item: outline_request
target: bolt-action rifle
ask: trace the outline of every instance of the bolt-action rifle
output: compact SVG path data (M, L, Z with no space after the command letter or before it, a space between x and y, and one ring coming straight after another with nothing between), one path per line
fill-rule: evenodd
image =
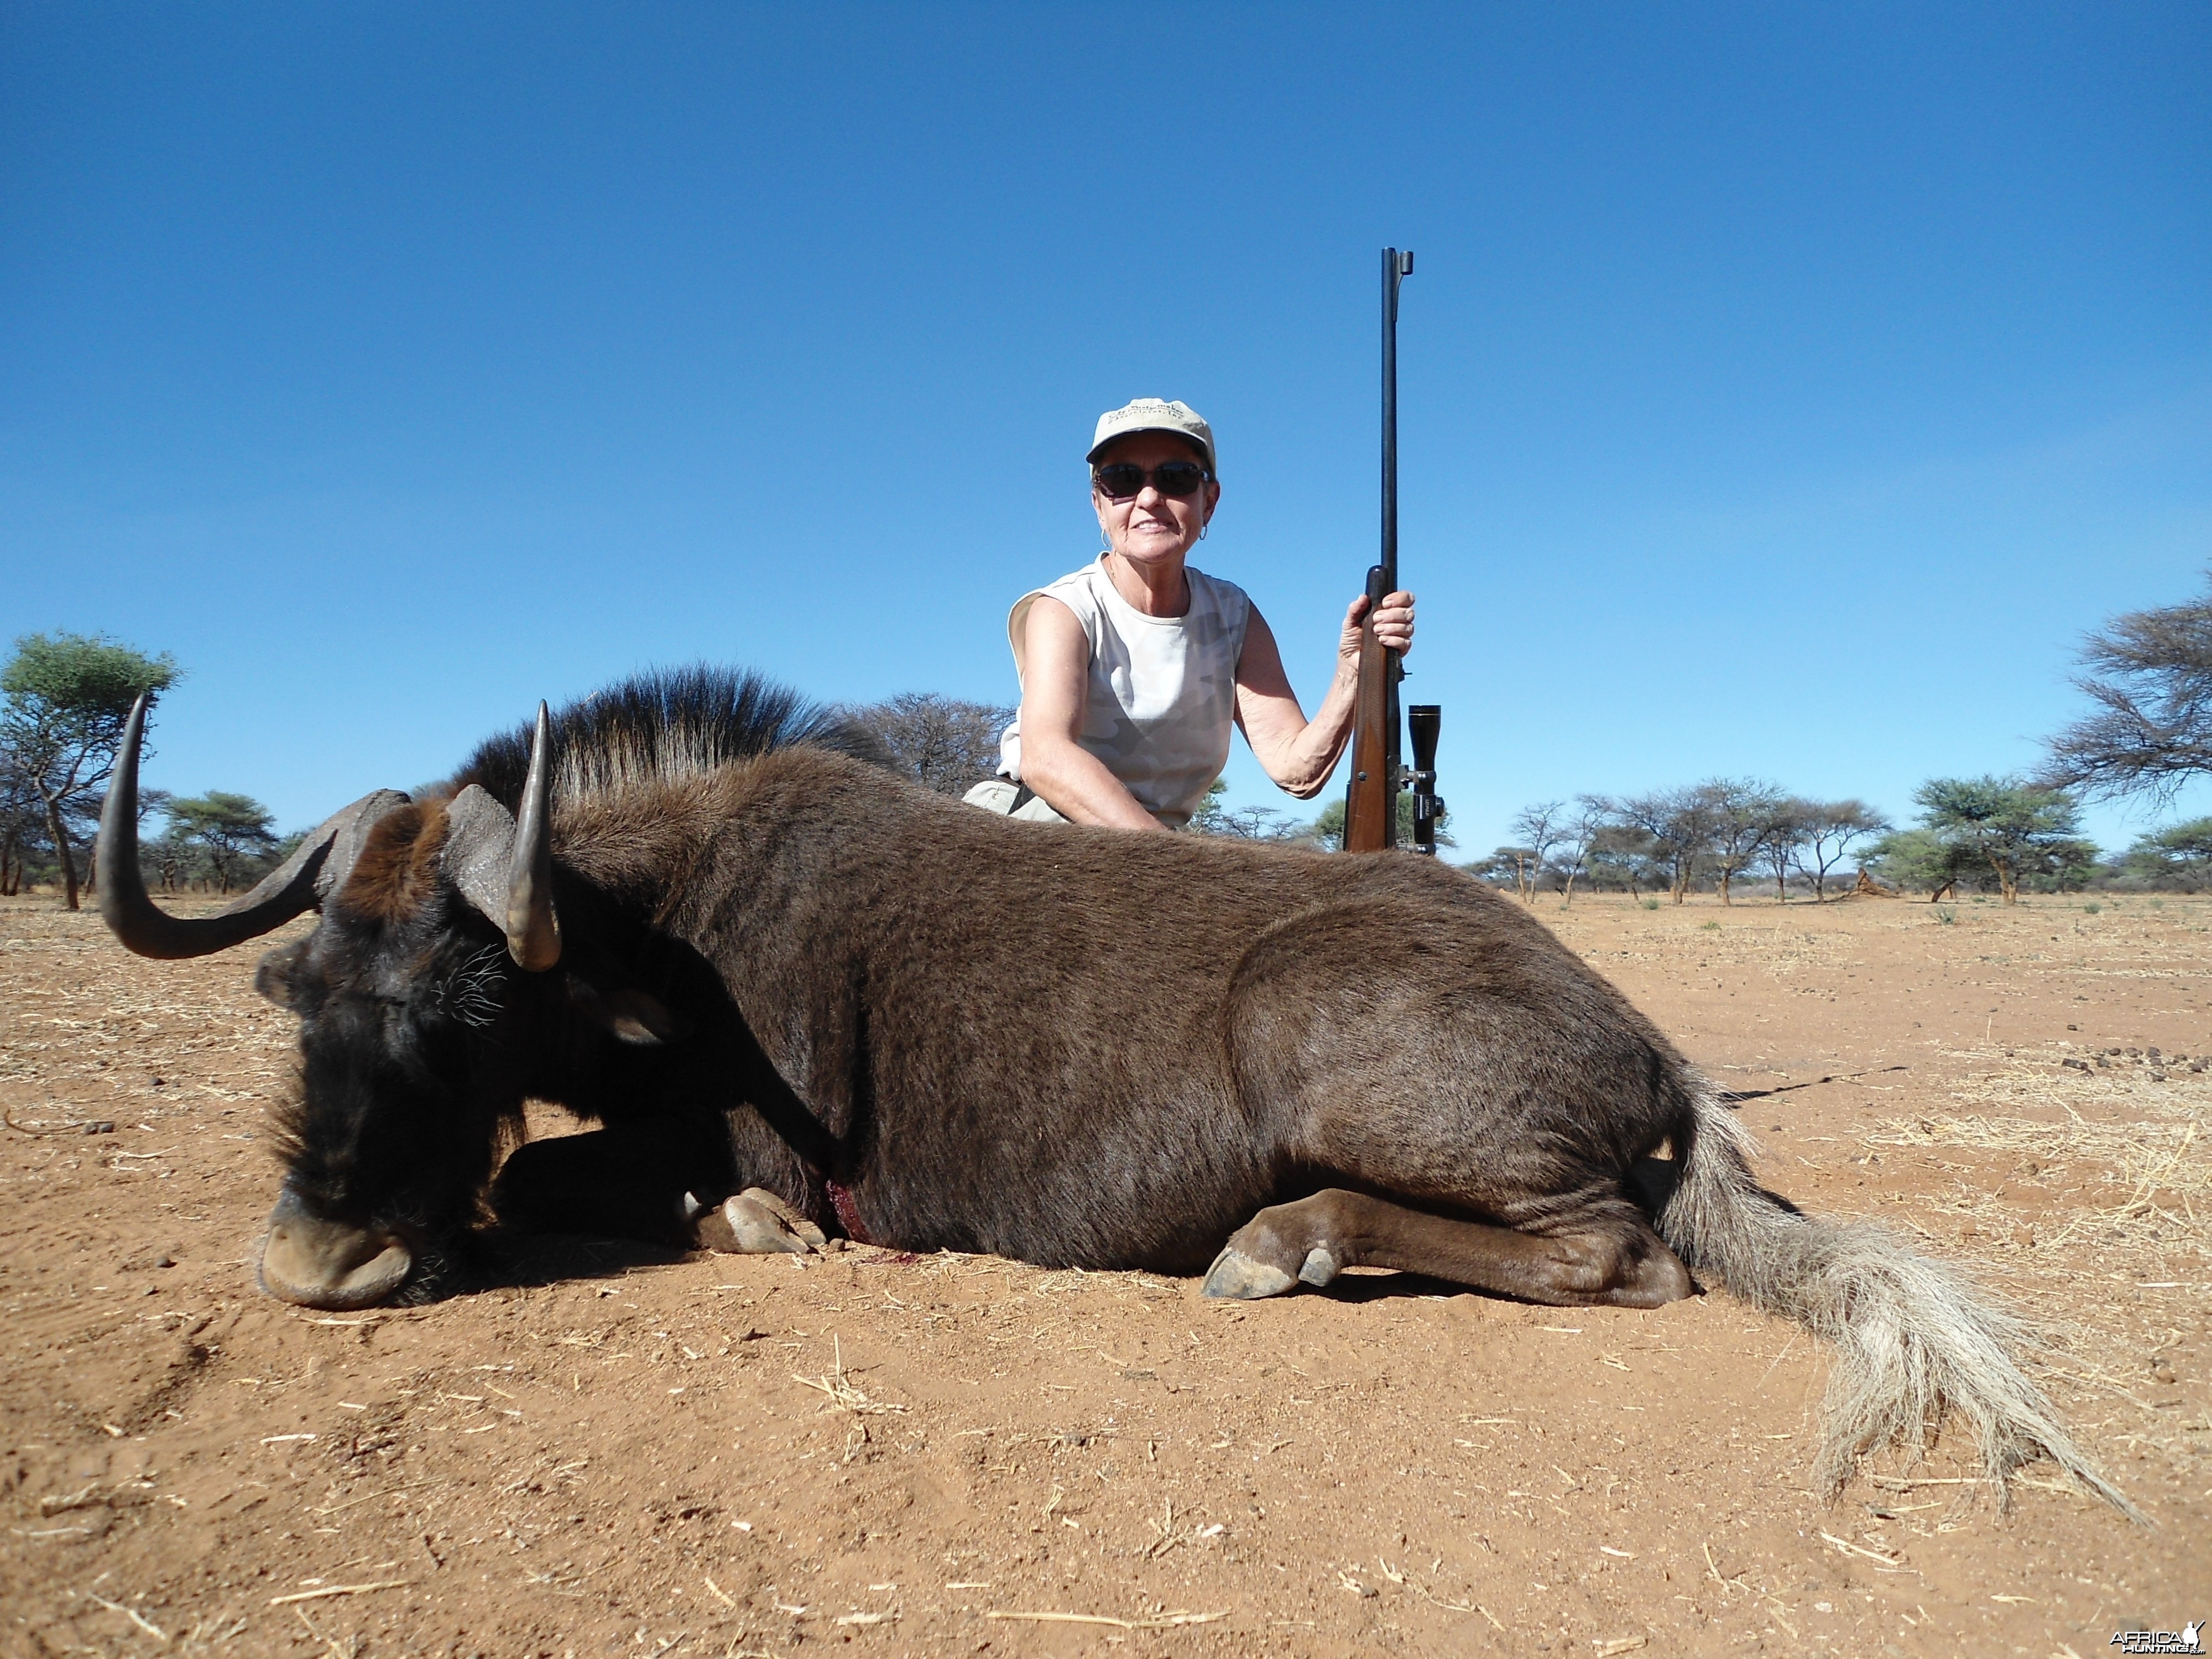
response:
M1346 852L1376 852L1398 845L1397 797L1409 785L1414 793L1413 852L1434 855L1436 827L1444 805L1436 793L1435 756L1441 713L1437 705L1414 705L1409 711L1415 766L1410 772L1402 766L1398 684L1404 675L1398 652L1384 648L1374 636L1374 611L1398 585L1396 336L1400 285L1413 269L1413 253L1387 247L1382 252L1382 497L1381 562L1368 569L1366 585L1369 609L1362 627L1344 842Z

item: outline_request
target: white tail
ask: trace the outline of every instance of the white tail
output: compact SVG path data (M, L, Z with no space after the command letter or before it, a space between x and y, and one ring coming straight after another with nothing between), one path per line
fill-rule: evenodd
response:
M1825 1402L1823 1441L1814 1473L1816 1487L1832 1502L1849 1482L1862 1455L1895 1444L1922 1451L1947 1414L1956 1412L1974 1432L1984 1471L2004 1502L2007 1477L2027 1463L2047 1457L2084 1486L2139 1522L2144 1517L2074 1446L2050 1404L2014 1358L2031 1345L2021 1323L1980 1299L1955 1270L1917 1253L1876 1224L1823 1221L1803 1214L1759 1186L1750 1170L1751 1137L1709 1092L1698 1091L1680 1180L1656 1217L1659 1232L1691 1267L1764 1310L1794 1319L1837 1349Z

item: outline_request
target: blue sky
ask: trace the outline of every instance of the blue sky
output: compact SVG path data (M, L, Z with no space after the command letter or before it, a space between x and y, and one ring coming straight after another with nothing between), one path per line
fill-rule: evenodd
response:
M484 733L637 666L704 658L752 664L828 700L921 690L1011 701L1006 606L1096 550L1081 458L1096 412L1138 394L1186 398L1217 426L1226 495L1200 563L1252 591L1310 705L1376 538L1376 249L1415 248L1402 326L1403 570L1423 605L1407 696L1444 705L1443 783L1468 852L1486 850L1528 800L1749 774L1904 813L1928 775L2021 769L2077 708L2068 659L2085 628L2196 591L2212 544L2212 10L2202 6L815 6L9 4L0 35L0 631L95 630L177 655L191 677L164 704L153 783L252 793L301 826L368 789L440 776ZM1273 793L1240 745L1235 797L1305 811ZM2091 828L2112 844L2147 823L2100 809Z

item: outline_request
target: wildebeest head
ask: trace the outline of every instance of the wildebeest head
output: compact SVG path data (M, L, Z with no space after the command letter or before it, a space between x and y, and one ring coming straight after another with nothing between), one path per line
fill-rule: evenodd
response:
M170 916L151 903L139 867L135 828L143 698L130 719L101 824L97 879L102 914L118 939L138 954L172 959L209 954L270 931L312 908L323 916L313 933L268 952L258 968L257 988L301 1018L300 1094L280 1115L286 1179L270 1218L259 1270L264 1288L287 1301L335 1310L435 1296L452 1275L452 1244L471 1223L501 1133L531 1091L532 1066L582 1038L605 1043L656 1042L667 1016L648 995L593 986L561 967L564 948L553 898L548 793L549 717L542 704L516 814L473 783L449 798L416 802L390 790L368 795L324 823L280 868L222 913L196 920Z

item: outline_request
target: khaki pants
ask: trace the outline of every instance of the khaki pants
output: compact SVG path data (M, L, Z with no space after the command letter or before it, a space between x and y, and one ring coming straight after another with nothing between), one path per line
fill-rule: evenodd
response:
M1035 822L1063 823L1070 822L1041 798L1032 794L1018 807L1014 804L1022 793L1021 787L1010 779L996 776L975 785L963 798L965 803L1005 816Z

